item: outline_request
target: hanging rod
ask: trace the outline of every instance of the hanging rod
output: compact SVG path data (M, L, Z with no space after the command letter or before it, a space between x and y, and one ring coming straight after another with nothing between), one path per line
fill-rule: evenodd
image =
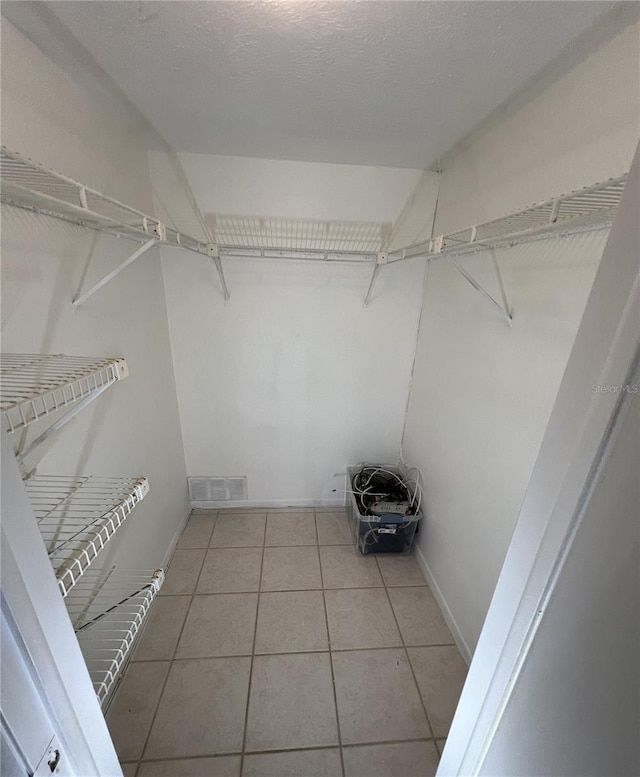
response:
M297 249L282 247L245 246L241 247L230 245L218 245L219 256L229 259L242 259L273 260L352 264L375 264L377 260L377 252L341 251L322 249Z

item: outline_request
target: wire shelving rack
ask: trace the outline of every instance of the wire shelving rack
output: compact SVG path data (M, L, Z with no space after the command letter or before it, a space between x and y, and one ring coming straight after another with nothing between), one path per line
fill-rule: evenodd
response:
M164 571L123 572L112 569L107 572L95 568L94 562L149 489L145 477L113 477L46 475L27 473L25 486L61 594L65 601L100 704L104 703L120 672L143 621L164 579ZM19 463L46 439L110 386L129 375L126 360L119 358L100 358L42 354L0 354L0 409L4 430L16 433L51 415L53 423L23 450L20 446L16 452ZM66 412L55 420L58 411Z
M164 582L164 570L123 570L113 568L106 571L90 569L68 595L65 602L99 702L103 705L121 672L150 607Z
M382 266L416 258L431 260L448 257L463 276L511 320L509 310L490 296L454 258L459 255L540 238L548 235L600 229L610 226L621 198L627 175L616 178L541 202L513 213L389 251L390 225L378 222L345 222L308 219L264 218L241 215L217 215L204 228L210 243L169 227L159 220L91 188L2 147L0 165L3 185L0 197L4 202L86 226L141 241L143 245L118 267L89 290L72 300L75 309L152 246L159 243L183 248L212 258L218 272L225 300L230 299L221 259L295 260L366 264L374 267L365 300L367 306Z
M440 256L453 256L526 241L543 236L606 228L611 225L622 196L627 178L627 174L601 183L538 203L522 210L424 241L390 252L389 263L414 258L434 259Z
M56 575L57 582L63 597L67 596L137 505L148 494L148 481L144 478L104 478L92 476L77 476L37 475L27 480L25 485L48 554Z
M3 146L0 150L0 173L2 180L1 200L9 204L31 210L95 229L142 241L152 239L202 254L208 255L207 243L170 227L157 219L81 183L31 160Z

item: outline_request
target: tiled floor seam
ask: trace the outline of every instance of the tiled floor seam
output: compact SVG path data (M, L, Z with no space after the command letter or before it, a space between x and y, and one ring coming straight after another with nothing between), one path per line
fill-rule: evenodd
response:
M368 740L340 745L333 744L329 745L316 745L287 748L252 750L244 750L245 755L266 755L299 752L309 752L335 750L339 748L348 749L381 745L408 744L419 742L434 742L439 741L429 737L415 737L417 738L396 739L386 740L382 739ZM241 750L203 754L144 758L139 761L127 761L121 763L159 763L188 760L203 760L221 757L239 757L243 754Z
M426 704L424 699L413 668L403 634L400 627L386 583L385 582L384 590L395 621L402 644L402 648L404 652L422 707L424 711L428 727L431 734L430 738L435 742L435 733ZM384 581L384 576L378 562L378 558L376 555L376 564Z
M220 659L260 657L273 656L298 655L302 654L307 655L327 653L348 653L382 651L397 648L422 648L455 647L455 643L445 643L413 644L409 645L393 644L369 647L345 648L306 649L258 652L252 653L248 652L238 653L189 656L177 656L171 659L161 658L132 659L131 664L173 662L220 658ZM265 591L264 593L289 593L289 591Z
M291 592L316 591L326 590L330 591L379 588L387 587L382 583L374 585L352 585L341 587L330 587L320 588L316 587L299 589L283 589L263 590L262 593L273 593L283 591ZM215 596L219 595L256 593L255 588L254 590L222 591L218 591L188 594L190 593L169 593L161 594L165 597L180 596L195 596L204 595ZM257 549L261 546L250 546L252 547L232 548L190 548L186 550L242 550ZM407 588L429 588L425 585L406 585L387 586L392 589ZM279 546L284 548L291 549L303 547L317 547L315 546ZM344 546L318 546L321 547L346 547ZM273 549L269 545L267 549ZM456 644L453 642L444 644ZM267 548L263 546L263 550Z
M327 642L329 650L329 661L331 673L332 687L334 702L339 749L342 777L346 777L344 759L342 745L342 740L339 713L337 699L337 693L331 648L331 642L325 593L324 581L320 551L317 516L314 510L314 518L316 529L316 539L318 540L317 549L320 572L320 577L322 588L322 595L325 618L325 624L327 636Z
M242 751L240 755L240 768L239 772L242 776L244 769L244 758L248 728L249 712L255 655L255 651L260 603L262 587L262 577L264 562L264 556L267 526L267 521L265 520L261 561L258 582L258 587L253 637L247 693L242 744Z
M184 620L180 629L174 650L169 664L169 668L165 677L153 714L141 752L140 761L144 759L144 757L157 715L168 681L176 654L193 600L206 558L206 551L205 551L198 574L196 578L193 590L190 596L189 606L187 607Z

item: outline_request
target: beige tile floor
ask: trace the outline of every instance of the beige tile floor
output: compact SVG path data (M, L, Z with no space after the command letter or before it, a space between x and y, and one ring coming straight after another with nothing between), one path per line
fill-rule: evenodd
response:
M309 510L193 512L179 543L162 589L106 717L126 777L428 777L435 773L467 670L414 556L359 556L355 550L344 510Z

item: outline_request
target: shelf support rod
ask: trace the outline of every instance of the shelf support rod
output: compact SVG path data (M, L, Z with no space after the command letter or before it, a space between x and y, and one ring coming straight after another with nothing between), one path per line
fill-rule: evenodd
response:
M107 284L123 271L127 267L153 246L158 243L158 239L154 237L149 240L141 246L130 256L119 265L113 271L109 273L86 292L72 300L72 306L74 310L85 302L101 288Z
M364 301L364 307L368 307L373 291L377 277L379 273L380 269L380 265L376 264L373 270L369 286Z
M33 451L47 440L52 435L64 426L83 410L107 389L113 384L107 383L99 387L76 403L73 407L35 439L21 452L16 457L19 465L24 469L24 461Z
M223 291L225 302L229 301L230 295L227 285L221 258L217 257L214 261L219 277Z
M509 324L512 320L512 317L508 309L495 300L473 276L452 256L447 256L449 260L470 285L489 301L493 306L497 308L506 319Z
M207 245L207 253L213 260L218 274L222 289L225 302L229 301L230 295L228 288L220 255L219 246L213 242Z
M388 252L378 252L377 257L376 264L373 270L370 282L364 301L364 307L368 307L372 296L376 281L382 266L388 262Z

